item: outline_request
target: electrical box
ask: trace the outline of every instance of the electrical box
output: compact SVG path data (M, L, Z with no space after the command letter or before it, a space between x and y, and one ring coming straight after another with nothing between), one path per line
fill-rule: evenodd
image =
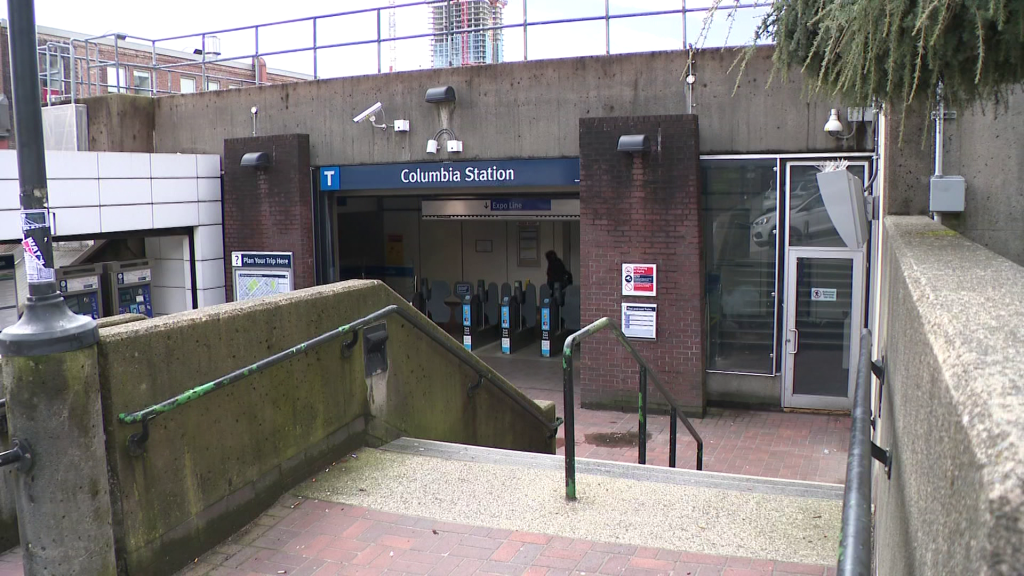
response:
M394 120L394 132L410 132L410 120Z
M958 213L965 211L965 198L966 186L965 179L961 176L933 176L930 182L930 198L929 211L943 213Z
M152 272L148 259L120 262L112 262L104 264L104 290L107 304L105 312L107 316L133 313L153 317L153 311L151 299Z
M56 270L56 279L59 290L62 294L66 304L73 313L98 319L104 316L104 294L102 288L103 264L86 264L60 268Z
M860 107L849 107L847 113L847 118L848 122L861 122L865 120L864 115L864 108Z
M458 140L448 140L447 143L447 152L463 152L463 142Z

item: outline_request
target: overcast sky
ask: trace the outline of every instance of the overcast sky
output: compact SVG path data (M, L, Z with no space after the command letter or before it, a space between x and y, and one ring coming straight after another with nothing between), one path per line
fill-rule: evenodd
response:
M116 31L145 38L157 39L383 6L387 7L388 0L182 0L162 4L159 13L140 0L103 0L99 2L76 0L44 0L36 2L36 20L39 25L99 35ZM605 25L602 21L530 27L528 35L529 60L600 54L605 52ZM611 51L615 53L676 49L682 47L682 19L679 15L617 19L611 22ZM372 73L377 72L377 46L373 44L320 51L317 70L322 78ZM318 45L374 39L378 33L376 12L321 20L317 27ZM605 14L605 0L526 0L529 22ZM764 9L740 10L727 39L726 31L730 26L725 12L718 12L705 42L707 47L747 43ZM260 29L260 52L312 46L312 25L309 21ZM395 42L394 58L399 71L431 67L429 39L424 38ZM397 37L427 33L429 9L425 5L395 10ZM680 9L683 0L608 0L611 14L620 14ZM255 46L253 30L219 34L223 56L252 54ZM268 66L312 74L312 52L268 57ZM505 31L504 60L511 61L523 60L523 30L519 28ZM523 0L510 0L504 12L506 24L523 22ZM697 43L704 13L687 14L688 42ZM197 37L163 42L160 47L191 51L202 44ZM393 55L387 44L383 45L382 68L388 71ZM711 0L688 0L688 8L707 6ZM388 11L382 13L382 35L388 35ZM6 2L0 2L0 15L7 17ZM397 0L398 5L415 0ZM731 5L734 0L725 0L722 5Z

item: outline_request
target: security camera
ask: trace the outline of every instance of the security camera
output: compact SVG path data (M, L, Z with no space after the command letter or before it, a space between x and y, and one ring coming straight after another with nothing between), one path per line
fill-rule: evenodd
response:
M842 134L844 128L839 118L838 109L831 109L829 118L824 127L824 131L833 136L837 136Z
M357 123L361 122L368 117L370 118L371 122L375 122L376 118L372 115L381 110L383 107L381 102L378 102L373 105L364 111L353 118L353 122Z

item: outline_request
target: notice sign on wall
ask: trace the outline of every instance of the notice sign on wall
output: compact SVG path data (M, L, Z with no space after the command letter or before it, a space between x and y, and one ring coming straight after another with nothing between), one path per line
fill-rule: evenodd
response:
M234 301L241 301L286 293L292 291L293 255L289 252L232 252L232 259Z
M837 289L815 288L811 288L811 301L837 301Z
M644 339L654 340L656 337L656 328L657 304L621 303L622 313L621 321L622 331L627 338Z
M622 296L656 296L656 265L652 264L622 264Z

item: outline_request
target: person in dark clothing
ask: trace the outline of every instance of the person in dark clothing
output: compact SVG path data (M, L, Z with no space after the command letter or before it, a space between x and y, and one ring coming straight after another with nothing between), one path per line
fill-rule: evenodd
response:
M553 292L555 288L555 283L560 283L563 290L572 283L572 275L566 267L563 261L559 258L554 250L550 250L545 255L548 263L547 272L547 284Z

